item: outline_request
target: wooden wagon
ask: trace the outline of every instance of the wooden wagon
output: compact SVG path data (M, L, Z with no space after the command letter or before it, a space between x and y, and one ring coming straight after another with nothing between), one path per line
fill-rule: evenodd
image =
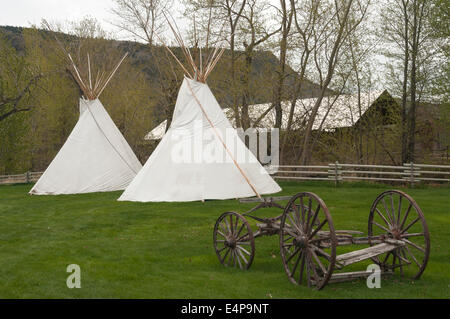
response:
M290 197L271 197L259 199L244 199L240 202L259 202L257 206L242 214L235 212L226 212L219 217L215 225L213 235L214 246L218 259L224 265L248 270L252 264L255 253L255 239L262 236L279 235L280 253L285 271L290 281L295 284L304 284L321 290L327 283L345 281L368 276L372 273L366 271L344 272L335 272L349 265L369 259L379 266L383 275L392 274L397 271L403 275L408 275L415 279L419 278L427 265L430 249L429 231L422 211L412 197L401 191L391 190L382 193L375 199L369 212L367 237L362 232L349 230L335 230L329 210L322 199L314 193L302 192ZM255 211L264 208L277 208L282 210L281 215L273 218L263 218L253 215ZM337 248L349 245L365 245L369 247L337 255ZM249 218L257 221L257 230L253 231L248 222ZM278 203L287 199L288 203L284 206Z

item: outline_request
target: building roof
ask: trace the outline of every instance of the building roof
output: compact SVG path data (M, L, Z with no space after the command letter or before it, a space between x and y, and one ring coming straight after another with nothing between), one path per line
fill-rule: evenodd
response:
M313 130L321 129L329 131L338 128L349 127L353 126L374 102L379 98L383 91L374 91L361 94L361 113L359 110L358 95L354 94L348 95L344 94L324 97L320 106L313 126ZM291 129L296 130L304 127L318 98L307 98L305 99L297 99ZM270 103L249 105L249 116L252 124L265 113L271 105ZM145 136L144 140L158 140L162 138L166 130L167 120L161 123ZM275 127L275 110L273 107L262 119L255 128L271 128ZM291 101L282 101L282 124L281 129L284 130L287 128L289 114L291 105ZM223 110L233 126L236 127L233 108L227 108Z

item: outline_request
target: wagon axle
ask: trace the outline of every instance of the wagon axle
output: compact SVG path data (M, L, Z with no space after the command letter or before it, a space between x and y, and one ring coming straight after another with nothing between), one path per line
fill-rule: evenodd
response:
M373 203L369 214L368 237L355 237L363 232L348 230L335 230L330 212L322 199L315 194L307 192L300 193L290 197L284 197L240 200L243 202L261 201L258 205L245 213L227 212L221 215L215 224L213 236L214 247L219 260L223 265L245 269L249 269L254 258L255 250L255 239L262 236L279 235L280 253L285 271L290 281L296 284L305 284L320 289L330 282L339 282L368 276L370 273L363 271L340 273L334 272L354 263L369 259L380 266L384 274L391 274L397 270L403 275L407 272L415 279L419 278L425 269L429 257L430 243L428 228L421 210L415 201L408 195L400 191L394 190L381 193ZM257 210L276 206L284 212L275 218L262 218L251 215ZM348 245L369 245L369 247L337 255L337 248ZM258 229L254 232L248 223L247 218L257 220ZM288 200L287 205L283 206L275 202Z

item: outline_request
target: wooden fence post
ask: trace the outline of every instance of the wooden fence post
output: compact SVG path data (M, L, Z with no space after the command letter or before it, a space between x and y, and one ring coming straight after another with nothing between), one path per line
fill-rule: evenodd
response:
M335 166L334 170L335 182L335 187L339 186L338 185L338 161L336 161L334 166Z
M26 183L30 183L31 182L30 179L30 173L28 170L26 173Z
M411 188L414 188L414 180L415 176L414 171L414 165L412 161L410 164L411 173L410 171L410 180Z

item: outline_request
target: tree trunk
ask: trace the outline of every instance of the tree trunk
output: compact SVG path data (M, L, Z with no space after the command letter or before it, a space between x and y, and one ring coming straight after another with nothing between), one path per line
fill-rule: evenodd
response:
M408 1L403 0L402 3L403 7L404 21L404 59L403 80L402 97L402 102L401 135L402 139L401 143L402 147L402 163L406 163L409 159L408 144L408 127L409 129L407 114L407 103L408 85L408 81L409 73L408 75L409 61L409 26L408 5Z

